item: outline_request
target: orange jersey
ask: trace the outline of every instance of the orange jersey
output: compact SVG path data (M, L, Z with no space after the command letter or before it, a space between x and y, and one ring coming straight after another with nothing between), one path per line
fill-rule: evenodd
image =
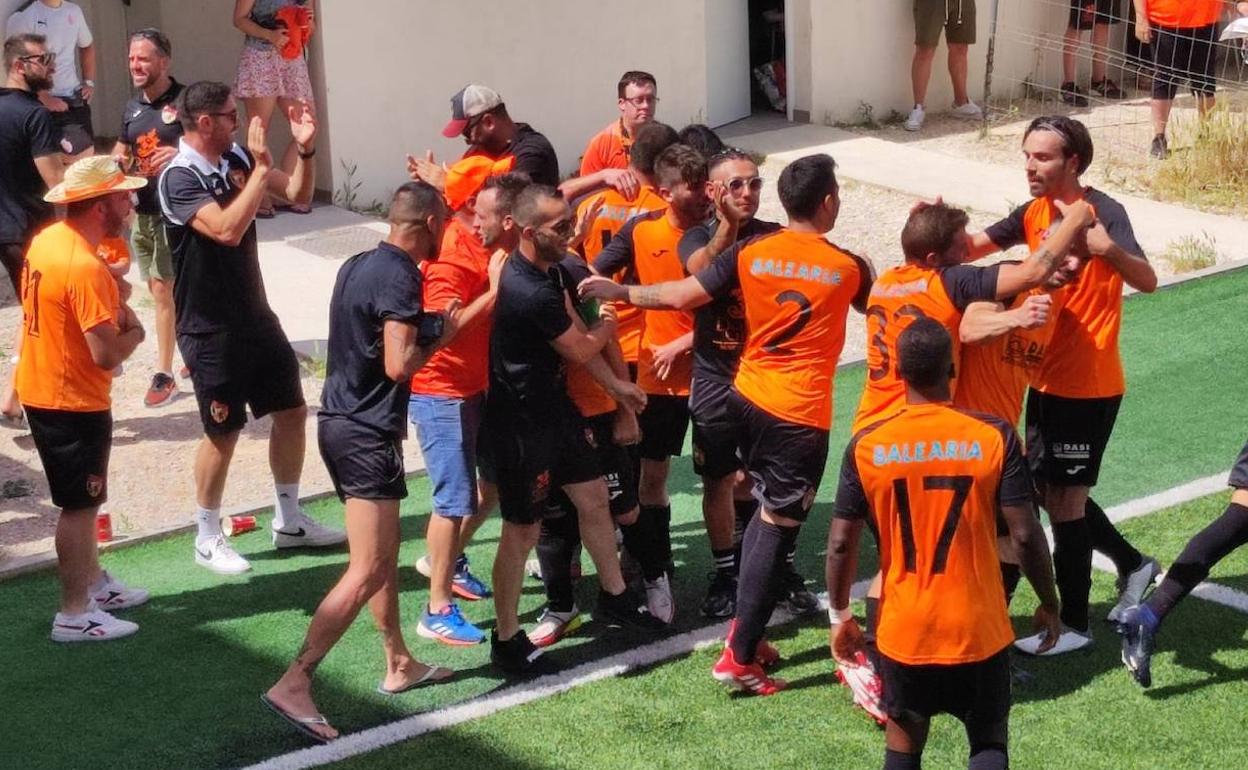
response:
M624 129L621 121L618 119L607 126L590 140L582 157L579 175L586 176L607 168L623 169L628 167L632 139Z
M590 373L586 366L568 362L565 375L567 393L580 414L587 418L615 411L616 402L603 387ZM559 268L564 277L564 284L570 301L587 327L597 322L597 300L581 301L576 294L576 287L592 274L585 262L575 255L570 255L560 263ZM604 359L607 353L603 350Z
M438 259L424 264L424 289L423 308L432 311L442 311L455 298L465 308L489 289L488 265L491 254L483 245L473 229L452 217L445 230ZM411 391L418 394L466 398L482 392L487 389L489 372L489 343L492 314L486 313L468 327L459 331L450 344L438 350L411 378Z
M577 206L577 216L581 216L598 201L602 200L602 206L582 247L582 252L587 262L593 264L600 253L623 228L629 220L638 215L666 208L666 203L652 187L644 187L635 199L630 200L612 189L588 196ZM642 309L626 304L617 304L617 334L625 360L635 364L638 360L644 320ZM635 276L629 266L612 274L616 281L635 282Z
M16 373L16 388L22 403L33 407L76 412L106 411L111 407L112 371L95 365L84 333L103 324L116 324L116 314L120 303L118 287L107 266L85 238L65 222L57 222L42 230L34 239L28 252L23 274L22 300L24 331L21 354Z
M746 241L721 254L695 277L712 297L725 296L738 286L743 300L748 334L734 382L735 389L755 406L787 422L828 430L833 416L833 379L845 337L845 323L849 308L867 280L857 259L827 241L822 235L781 230Z
M996 550L1000 506L1025 504L1031 500L1031 483L1015 429L994 417L962 412L942 403L907 406L856 434L845 453L835 507L836 517L854 519L872 518L877 528L883 581L877 637L878 649L890 658L911 665L950 665L983 661L1005 648L1014 640Z
M678 255L678 244L684 231L671 223L666 210L656 210L631 219L595 261L595 267L600 273L614 275L631 265L638 284L647 285L682 279L687 276ZM683 311L644 310L644 323L638 356L638 385L647 394L688 396L693 356L686 355L679 358L666 379L660 381L652 371L654 348L670 343L693 331L693 314Z
M973 301L995 300L997 268L963 265L934 269L907 263L891 269L879 276L871 289L866 319L868 340L866 360L868 375L852 430L856 432L871 423L888 416L905 405L905 387L899 373L897 342L899 335L915 319L925 317L934 319L948 330L954 342L954 361L959 359L958 329L963 311Z
M1148 20L1155 25L1173 28L1187 29L1204 27L1214 23L1220 18L1224 5L1223 0L1148 0L1147 7Z
M1001 418L1011 425L1019 424L1026 389L1033 381L1043 362L1056 325L1056 317L1065 301L1066 292L1065 288L1050 292L1052 303L1051 318L1044 326L1034 329L1015 329L1003 335L982 342L962 345L958 373L958 385L953 401L955 407L986 413ZM1037 288L1016 298L1009 309L1016 309L1029 296L1046 293L1044 289Z
M128 245L124 238L116 237L103 238L97 248L97 253L104 262L111 267L116 267L130 264L130 253Z

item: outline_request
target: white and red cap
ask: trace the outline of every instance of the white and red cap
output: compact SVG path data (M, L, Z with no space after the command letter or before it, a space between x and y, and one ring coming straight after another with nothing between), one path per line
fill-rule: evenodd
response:
M460 136L471 119L494 109L503 104L501 96L495 91L487 86L476 84L469 84L454 95L451 100L452 110L452 118L445 126L442 132L445 137L452 138Z

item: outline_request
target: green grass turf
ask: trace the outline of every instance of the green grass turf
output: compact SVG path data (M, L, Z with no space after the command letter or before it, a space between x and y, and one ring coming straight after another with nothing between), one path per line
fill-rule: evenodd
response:
M9 653L0 680L4 719L1 767L70 767L94 760L134 768L237 766L300 747L304 743L258 703L258 695L276 678L299 646L312 610L342 571L344 553L274 553L260 532L235 541L255 568L244 578L221 578L192 565L190 537L178 537L107 554L103 563L124 580L153 589L150 605L126 614L144 626L137 637L105 645L64 647L46 641L57 590L52 572L26 576L0 585L0 649ZM1239 447L1248 410L1241 399L1248 366L1235 330L1248 309L1248 272L1240 271L1128 301L1122 343L1130 387L1104 467L1097 498L1109 505L1226 469ZM669 761L661 751L637 746L637 731L656 737L652 744L672 750L672 739L696 742L688 761L695 765L749 745L767 765L809 766L811 753L768 755L798 724L817 731L815 749L860 747L865 765L875 764L879 737L857 728L842 699L820 685L791 694L794 711L774 712L747 699L723 710L724 694L704 685L713 654L705 651L647 673L597 685L550 702L558 705L590 698L585 712L530 705L501 720L536 714L504 738L458 730L456 754L491 759L499 767L595 766L576 759L581 742L560 742L560 728L577 723L596 727L587 740L609 752L598 766ZM502 683L489 669L486 647L452 650L416 638L415 617L425 597L424 581L409 567L421 552L429 490L426 480L415 480L403 508L402 601L411 644L418 657L460 670L453 683L389 699L374 692L380 669L379 643L368 618L362 616L320 668L316 690L320 705L340 729L354 731L492 691ZM700 519L700 490L685 458L673 463L674 538L679 569L677 583L678 631L694 627L710 559ZM812 520L802 535L799 566L808 577L820 577L822 542L848 427L862 384L862 367L850 367L837 376L837 416L827 474ZM824 631L809 627L780 640L794 678L823 685L830 671L820 648ZM624 650L640 641L622 632L597 638L592 626L551 653L557 661L568 665ZM1192 627L1222 648L1237 648L1243 619L1229 610L1210 608L1199 611ZM1027 733L1067 747L1062 730L1091 730L1086 715L1065 717L1060 709L1042 717L1063 727ZM469 552L478 570L486 576L498 533L498 519L486 523ZM542 604L539 585L529 582L521 609L530 623ZM342 520L336 500L311 505L314 514L328 521ZM468 618L488 626L493 608L481 603L464 605ZM1111 643L1086 658L1102 673L1112 667ZM721 719L724 728L699 736L694 719ZM932 751L961 752L959 741L937 735ZM726 741L733 735L765 734L767 741ZM581 584L582 599L592 606L593 580ZM817 697L802 715L797 695ZM1133 711L1104 724L1132 724ZM1208 746L1236 745L1227 740L1201 740ZM1236 669L1235 652L1218 656ZM1104 735L1093 730L1088 742L1104 743ZM553 722L548 730L533 727L544 718ZM1189 750L1177 736L1172 751ZM1071 767L1083 766L1077 758L1064 757ZM1044 698L1068 692L1043 690ZM1208 720L1219 713L1201 708Z

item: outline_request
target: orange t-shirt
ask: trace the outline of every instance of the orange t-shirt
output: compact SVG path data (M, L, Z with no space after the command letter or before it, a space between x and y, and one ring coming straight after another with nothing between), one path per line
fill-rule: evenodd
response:
M1148 0L1147 5L1148 20L1152 24L1166 27L1187 29L1204 27L1214 23L1220 18L1224 5L1223 0Z
M851 519L872 518L877 526L883 581L877 637L878 650L892 659L911 665L952 665L982 661L1000 652L1015 639L1006 606L996 546L1000 506L1029 503L1033 491L1015 428L991 416L964 413L943 403L908 406L854 436L845 452L834 516Z
M695 276L711 296L723 296L740 286L748 333L734 383L735 389L755 406L787 422L828 430L833 416L833 379L845 337L845 326L848 310L866 280L856 260L819 234L781 230L742 242L715 258L709 266Z
M631 219L594 262L595 268L602 274L614 275L631 265L639 285L649 285L682 279L687 276L678 256L677 247L684 230L673 225L665 209L650 212ZM688 396L693 357L687 354L678 359L665 380L659 380L652 370L654 357L653 348L665 345L693 331L693 314L684 311L644 310L644 324L638 356L638 385L644 392L654 395Z
M613 189L587 196L577 207L578 218L600 199L604 202L593 224L593 228L580 248L587 262L591 264L621 230L629 220L638 215L666 208L666 203L653 188L647 186L640 191L635 199L629 200ZM642 309L626 304L618 303L614 306L617 313L617 334L625 361L634 363L638 361L644 318ZM625 283L637 282L629 265L612 275L615 280Z
M569 362L566 367L565 378L568 395L581 415L588 418L615 411L617 405L613 398L591 374L586 366ZM592 274L587 264L577 255L569 254L557 268L564 274L568 301L587 327L597 322L597 300L582 301L576 297L576 286ZM607 354L605 348L603 353L604 359Z
M488 265L491 254L483 245L473 229L453 217L445 230L438 259L424 264L423 308L432 311L442 311L454 299L458 299L463 309L489 289ZM484 391L488 385L491 314L487 312L468 328L460 330L450 344L438 350L411 379L411 392L416 394L468 398Z
M23 275L22 299L24 332L21 355L16 373L16 386L21 403L33 407L75 412L95 412L110 410L112 371L95 365L84 333L103 324L116 324L116 313L120 303L117 283L88 241L66 222L56 222L36 235L27 254Z
M579 175L584 176L609 168L623 169L628 167L632 142L632 138L627 136L621 121L618 118L590 139L582 157Z
M112 269L124 265L128 265L130 261L130 253L128 245L125 239L118 237L107 237L102 240L97 249L97 253Z
M866 361L868 374L860 403L852 428L853 432L890 415L905 404L905 386L900 376L897 346L898 335L915 319L925 317L938 321L951 335L954 345L954 361L959 359L959 327L963 309L973 301L995 300L997 268L960 265L937 269L907 263L888 270L877 278L870 292L866 321L868 340Z
M1025 392L1042 365L1056 325L1056 315L1065 303L1066 287L1049 293L1052 298L1052 308L1049 320L1044 326L1034 329L1014 329L1007 333L986 341L962 346L958 370L958 386L953 399L954 406L997 416L1013 426L1019 424ZM1044 289L1036 288L1017 297L1009 309L1016 309L1030 296L1046 293Z

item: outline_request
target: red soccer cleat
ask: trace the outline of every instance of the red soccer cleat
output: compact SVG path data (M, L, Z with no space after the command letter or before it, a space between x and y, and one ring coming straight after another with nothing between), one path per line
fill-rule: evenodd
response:
M786 688L787 682L769 677L758 662L743 665L737 663L730 647L725 649L712 670L713 678L733 690L764 696L772 695Z
M888 720L882 706L883 683L880 677L864 654L860 652L856 656L857 666L838 665L836 673L838 679L851 690L854 704L865 711L877 724L884 725Z
M781 658L781 654L777 648L764 638L761 638L755 649L755 662L765 668L771 668L780 662ZM735 619L730 622L728 631L726 635L725 644L726 648L731 642L732 637L735 630Z

